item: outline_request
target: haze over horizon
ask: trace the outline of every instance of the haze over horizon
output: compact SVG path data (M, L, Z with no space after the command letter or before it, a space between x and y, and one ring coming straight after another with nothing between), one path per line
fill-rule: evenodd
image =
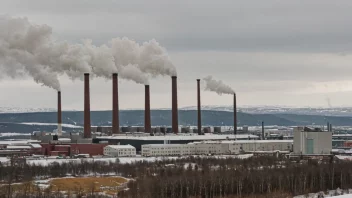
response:
M26 17L34 24L46 24L53 28L53 35L59 39L74 43L84 39L92 39L94 44L100 45L115 37L127 37L140 42L156 39L167 51L178 72L178 99L179 107L196 106L196 79L211 75L216 79L220 79L236 91L238 106L263 106L326 107L350 107L352 95L352 80L350 80L352 55L352 40L351 1L334 1L324 0L279 2L274 0L260 1L222 1L221 3L207 0L199 1L180 1L169 3L160 0L141 3L137 1L103 1L84 0L51 2L43 0L24 1L16 0L5 0L1 2L0 15L7 15L15 17ZM35 83L31 78L15 79L5 77L0 82L1 95L0 100L1 106L52 108L56 107L56 91ZM66 76L59 76L61 86L63 109L83 110L83 82L79 80L72 81ZM120 109L142 109L144 105L144 86L120 79L119 84L120 100ZM111 110L111 81L101 78L91 79L91 110ZM150 80L151 92L151 108L171 108L171 79L166 76ZM232 105L232 95L220 95L202 90L202 105Z

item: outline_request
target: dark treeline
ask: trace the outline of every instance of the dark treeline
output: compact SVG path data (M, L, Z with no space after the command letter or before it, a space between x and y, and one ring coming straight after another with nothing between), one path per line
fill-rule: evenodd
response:
M156 164L148 169L148 171L139 174L140 178L129 184L129 189L127 197L159 197L163 198L204 197L258 197L259 195L267 197L287 197L339 188L347 189L352 187L352 175L351 162L318 163L317 161L311 161L303 164L299 163L295 163L291 161L265 157L244 160L224 159L226 160L204 159L190 159L190 164L185 166L166 167Z
M79 163L55 163L47 166L35 165L29 165L25 163L9 166L0 165L0 179L2 183L0 190L0 197L63 197L58 191L54 193L49 190L39 190L35 195L29 196L28 192L18 192L9 184L20 182L24 183L37 179L64 177L68 175L76 176L112 174L134 179L128 183L129 190L118 193L119 197L138 198L174 198L199 197L210 198L221 197L225 198L240 197L287 197L339 188L345 189L352 188L352 162L335 162L319 163L315 161L310 161L306 163L297 163L283 159L268 157L253 157L245 160L231 158L223 159L192 157L152 162L138 162L131 164L121 164L117 162L111 163L98 161L94 162L83 161ZM90 197L98 197L91 193Z

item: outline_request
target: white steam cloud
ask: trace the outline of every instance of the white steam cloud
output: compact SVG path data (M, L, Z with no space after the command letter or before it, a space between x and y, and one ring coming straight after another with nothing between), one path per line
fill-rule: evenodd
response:
M213 76L208 76L202 79L206 82L205 89L205 90L215 92L220 95L225 94L234 94L235 92L231 87L225 84L220 80L215 80L211 77Z
M141 84L145 84L145 85L149 84L149 82L148 77L137 67L139 66L129 64L129 65L121 67L118 68L118 73L121 78L134 81L135 82Z
M52 37L52 28L46 25L38 25L30 23L27 18L13 18L9 16L0 16L0 68L1 76L9 76L13 78L18 78L27 74L31 76L36 82L54 89L60 90L60 84L58 79L58 75L66 74L72 79L82 78L83 73L90 73L94 76L107 78L111 78L112 73L119 73L120 78L133 81L142 84L148 84L148 77L151 76L167 75L171 76L176 75L176 70L170 60L165 49L158 44L154 39L141 45L127 38L115 38L110 41L108 45L94 46L91 40L84 40L83 43L76 44L72 44L65 42L59 42Z
M172 63L165 49L161 47L159 43L153 39L147 42L145 42L141 45L133 40L124 37L122 38L115 38L110 41L112 52L115 59L115 63L117 67L123 67L129 65L133 65L137 67L144 73L152 75L153 77L160 76L176 76L177 74L175 66Z

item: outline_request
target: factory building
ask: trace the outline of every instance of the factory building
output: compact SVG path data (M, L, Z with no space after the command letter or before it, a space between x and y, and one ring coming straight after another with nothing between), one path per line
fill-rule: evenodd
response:
M331 154L332 146L332 132L330 131L323 131L322 129L318 128L314 128L314 129L306 127L296 127L294 130L294 150L293 150L295 155L327 155Z
M102 155L103 155L104 147L108 145L109 144L102 144L104 143L98 144L85 144L65 143L61 142L56 144L48 143L43 143L41 144L42 148L42 153L43 155L52 156L71 156L81 154L88 154L89 156Z
M22 156L37 155L42 153L42 148L40 144L22 141L5 141L8 143L0 143L0 156Z
M131 145L135 147L137 151L141 151L142 145L149 144L164 144L165 140L170 144L187 144L192 142L207 141L213 141L236 140L253 140L258 139L258 136L246 134L236 135L224 135L208 134L202 135L190 134L180 135L182 134L177 135L153 136L141 134L137 135L129 135L125 135L109 136L102 136L93 138L93 143L107 142L112 145Z
M136 155L136 150L133 146L129 145L109 145L104 147L104 154L105 156L120 157L135 157Z
M189 155L194 155L195 146L192 144L148 144L146 145L142 145L142 155L145 156L170 156Z
M142 145L142 150L141 154L144 156L168 156L191 155L206 155L211 154L213 155L230 154L251 153L259 151L288 151L288 152L292 150L292 140L243 140L241 141L212 141L194 142L186 144L152 144Z

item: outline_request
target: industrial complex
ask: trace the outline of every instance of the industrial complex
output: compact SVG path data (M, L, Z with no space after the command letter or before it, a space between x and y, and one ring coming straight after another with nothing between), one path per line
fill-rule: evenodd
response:
M84 76L84 126L82 132L74 133L67 133L62 130L62 122L61 91L58 92L57 123L57 129L52 132L35 131L31 136L32 142L7 142L0 151L0 155L4 156L15 155L37 155L62 157L85 156L98 156L131 157L138 155L145 156L172 156L195 155L235 155L247 153L260 154L284 153L286 155L298 156L331 155L333 147L348 149L352 146L352 136L333 135L331 123L326 130L320 128L292 127L293 131L286 131L284 135L278 136L274 133L266 133L263 121L260 130L250 130L248 126L237 127L237 107L236 94L233 94L233 126L226 128L218 126L202 126L200 79L197 79L197 126L179 126L178 121L177 88L177 76L171 76L172 110L172 121L169 126L152 126L150 104L150 86L145 84L145 98L144 127L120 126L119 119L118 84L118 74L112 74L112 117L111 126L91 126L90 115L90 102L89 75L87 72Z

